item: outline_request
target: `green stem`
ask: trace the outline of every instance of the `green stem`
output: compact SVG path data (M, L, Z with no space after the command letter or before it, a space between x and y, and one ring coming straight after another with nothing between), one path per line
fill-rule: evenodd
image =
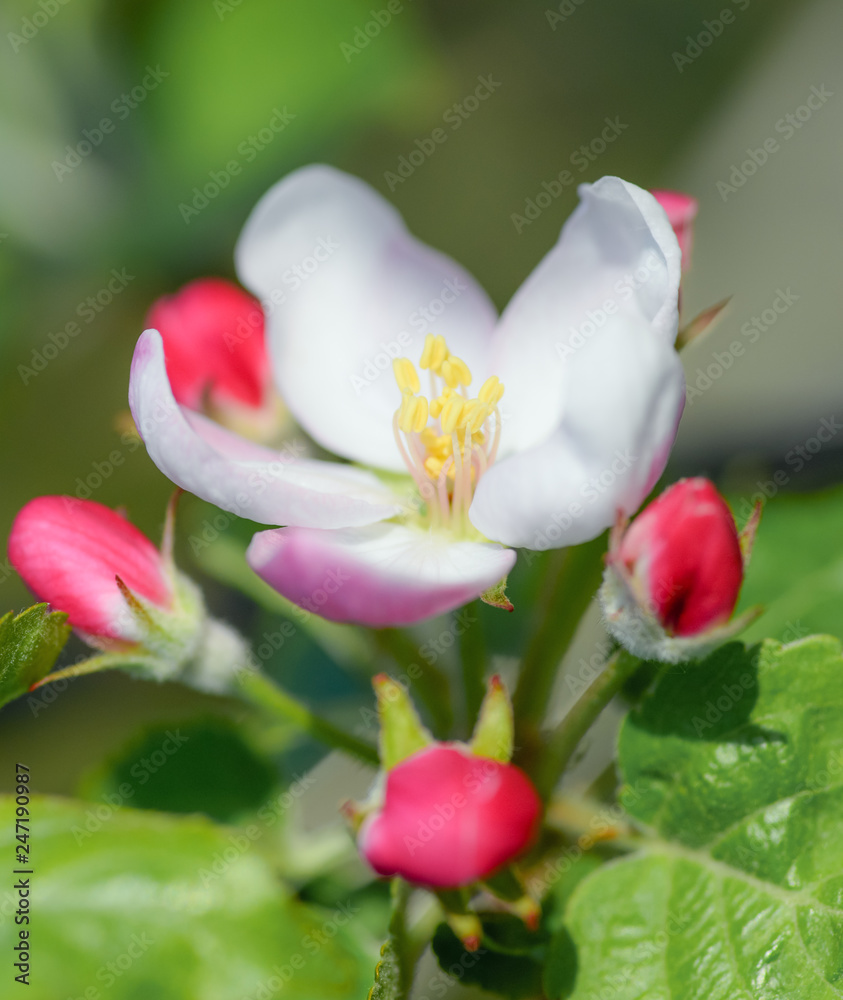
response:
M602 671L592 682L551 735L539 767L536 782L539 792L546 796L551 792L573 756L581 740L608 704L640 664L639 660L623 650L618 650L607 661Z
M528 762L536 752L540 742L539 731L552 691L559 665L600 583L602 572L602 557L606 543L605 535L590 542L552 554L536 609L537 624L524 657L513 699L517 729L516 740Z
M240 688L245 697L254 704L291 723L301 731L332 747L343 750L369 764L377 766L380 761L376 748L341 729L314 713L286 692L262 673L249 671L243 674L240 681Z
M470 617L474 619L473 624L469 624L462 633L460 646L462 675L464 688L466 725L466 733L469 737L474 729L486 690L487 653L481 618L481 602L475 600L467 609Z
M398 966L398 991L394 1000L402 1000L409 996L412 985L414 968L408 936L407 921L407 907L412 890L408 883L399 878L393 878L391 888L392 912L388 930L393 945Z
M453 714L449 678L432 664L420 664L420 650L412 638L400 629L390 629L373 630L372 634L377 648L392 659L403 675L397 679L410 684L427 710L434 734L437 738L445 738L450 734L453 723Z
M129 666L137 666L142 667L148 665L156 666L158 662L151 658L133 657L127 653L103 653L78 662L60 670L50 673L35 684L31 686L30 690L34 690L48 684L61 680L71 679L95 673L112 668L125 668Z

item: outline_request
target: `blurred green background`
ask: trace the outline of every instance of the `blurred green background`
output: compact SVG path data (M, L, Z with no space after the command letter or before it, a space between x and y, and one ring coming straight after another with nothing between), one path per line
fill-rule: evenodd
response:
M839 58L843 8L833 0L582 0L578 2L404 0L377 22L384 0L181 0L177 3L6 0L0 13L0 310L0 534L4 539L17 509L37 494L90 492L101 503L126 506L133 520L157 538L170 485L123 433L130 357L150 302L198 275L233 276L232 251L239 229L257 198L284 173L312 161L327 161L364 178L395 202L416 234L470 267L501 307L552 244L577 199L571 187L520 233L511 218L564 168L586 182L614 173L645 187L680 187L701 199L694 264L683 294L686 317L731 294L735 298L717 331L683 356L691 384L712 364L716 373L688 408L669 474L712 473L741 507L779 467L788 470L783 492L806 492L843 479L843 435L822 446L799 471L786 457L826 419L843 416L840 251L843 216L839 188L843 151L843 70ZM209 712L240 717L240 708L179 689L104 675L78 681L48 705L12 704L0 715L0 757L30 760L38 791L92 794L91 768L152 720L163 723ZM354 721L366 679L341 669L300 632L269 665L293 690ZM391 189L386 175L476 86L481 75L501 84L408 179ZM832 95L743 186L724 197L717 185L776 129L776 123L802 104L814 86ZM278 620L275 612L212 581L182 544L181 565L206 584L212 609L256 637ZM521 560L513 585L522 599L520 620L481 609L501 654L513 653L531 601L534 569ZM717 359L774 300L781 287L797 300L728 365ZM186 218L182 206L232 158L243 168L200 213ZM28 604L26 588L0 558L0 612ZM249 147L250 138L279 111L295 117L264 149ZM607 117L626 126L603 153L571 160L601 134ZM74 319L82 328L39 371L37 359ZM111 302L92 313L85 301L107 287L113 271L126 274ZM198 529L214 510L186 497L181 525ZM289 773L315 750L305 747L284 758ZM103 117L115 126L80 156ZM231 535L249 537L244 524Z

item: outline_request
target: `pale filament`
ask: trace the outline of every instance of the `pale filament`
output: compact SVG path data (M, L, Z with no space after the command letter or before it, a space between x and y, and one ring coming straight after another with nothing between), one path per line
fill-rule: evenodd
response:
M420 383L414 365L406 358L396 359L393 366L397 383L402 393L402 402L393 419L393 429L399 452L426 504L427 516L431 523L447 527L464 527L477 484L496 458L501 437L501 415L497 404L505 389L495 377L486 380L475 399L469 396L467 389L471 382L471 373L463 361L450 353L443 338L430 335L426 338L420 366L428 369L431 401L419 395Z

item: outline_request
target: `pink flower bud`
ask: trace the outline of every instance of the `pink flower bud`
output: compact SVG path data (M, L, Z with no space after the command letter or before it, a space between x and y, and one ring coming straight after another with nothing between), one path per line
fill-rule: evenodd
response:
M411 882L434 888L449 888L467 885L490 875L526 849L536 834L542 808L537 793L526 776L516 766L476 755L462 745L436 743L407 757L387 772L383 803L363 821L357 841L362 854L379 875L400 876Z
M616 531L610 549L601 597L610 631L634 654L673 662L699 652L707 640L728 637L724 629L735 608L743 578L744 562L741 540L730 509L711 482L701 477L677 481L643 510L628 529Z
M206 399L215 408L225 410L233 405L240 408L261 409L266 403L271 386L270 367L265 345L264 315L259 303L240 288L222 279L206 278L193 281L173 295L160 298L152 305L145 324L159 331L163 340L167 371L174 396L178 402L192 409L201 410Z
M136 622L128 612L126 599L117 582L117 576L134 595L163 610L168 610L173 602L173 590L160 552L141 532L118 513L96 502L60 496L41 496L27 503L16 517L9 537L8 552L11 563L38 599L49 603L54 609L68 612L70 624L96 645L112 645L120 641L133 643L139 641Z
M676 191L666 190L654 190L650 192L665 211L678 241L682 256L681 266L684 273L690 267L693 236L693 225L698 209L698 201L691 196Z
M736 604L743 577L743 562L737 529L730 509L711 482L703 478L680 480L667 489L641 513L624 535L616 555L633 578L640 579L660 623L671 634L688 637L729 620Z

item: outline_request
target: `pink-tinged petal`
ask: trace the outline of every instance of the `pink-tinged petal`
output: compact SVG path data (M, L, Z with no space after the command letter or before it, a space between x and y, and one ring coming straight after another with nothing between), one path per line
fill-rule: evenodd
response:
M256 206L242 233L236 253L238 271L243 282L261 298L267 316L269 343L277 384L294 417L319 443L341 456L383 468L404 469L393 438L392 416L402 399L392 373L392 358L404 355L417 363L426 333L444 334L452 351L467 362L477 380L486 376L488 344L497 314L486 294L460 265L412 237L395 209L363 181L326 166L313 166L294 172L272 188Z
M395 766L387 774L383 806L364 822L357 840L362 854L379 875L398 875L415 884L439 888L463 887L486 877L523 852L534 839L541 814L541 802L529 779L515 766L472 754L467 748L438 743L420 751Z
M267 394L271 389L271 374L264 333L264 316L259 303L242 289L223 279L207 278L193 281L174 294L160 298L153 304L147 316L146 327L158 330L162 336L168 374L174 397L181 404L196 410L202 409L206 398L217 408L233 403L249 408L260 409L267 403Z
M337 527L366 524L396 515L401 509L393 493L372 474L346 465L299 458L292 448L278 453L232 434L199 415L183 409L174 400L165 367L161 336L155 331L146 331L138 341L133 359L129 395L130 405L136 424L153 462L165 475L182 488L232 513L266 524L293 524L312 527Z
M34 499L24 506L15 519L8 543L9 560L39 600L48 602L54 609L67 612L73 627L89 636L136 641L131 618L125 614L125 601L116 582L117 576L137 595L162 608L170 608L173 597L160 552L141 532L118 513L96 502L61 496L43 496Z
M678 425L685 398L684 374L677 353L654 338L648 325L622 317L612 317L599 337L582 347L576 362L577 377L571 385L566 415L558 428L541 444L496 462L480 479L469 514L471 521L486 537L507 545L541 549L577 544L595 537L613 523L619 510L628 514L637 509L664 468Z
M445 535L392 523L385 523L359 528L330 531L287 528L257 533L248 549L247 560L258 575L289 600L307 610L334 621L353 622L377 628L412 624L458 607L474 599L507 575L516 560L515 552L493 544L451 540Z
M631 323L646 326L655 341L672 346L677 336L680 251L672 230L656 200L644 190L615 177L605 177L594 184L580 186L581 203L564 226L558 242L526 280L503 313L494 340L492 371L504 381L502 453L539 445L558 427L568 409L570 390L579 380L577 360L584 346L600 340L613 321L626 316Z
M727 622L735 608L742 583L744 566L738 532L730 509L711 482L702 477L678 481L646 507L624 534L612 558L624 568L665 630L674 636L690 637Z
M699 205L697 200L691 196L677 191L667 190L652 190L652 194L666 213L673 229L680 247L682 255L681 263L683 272L690 268L693 237L693 224L697 214Z

